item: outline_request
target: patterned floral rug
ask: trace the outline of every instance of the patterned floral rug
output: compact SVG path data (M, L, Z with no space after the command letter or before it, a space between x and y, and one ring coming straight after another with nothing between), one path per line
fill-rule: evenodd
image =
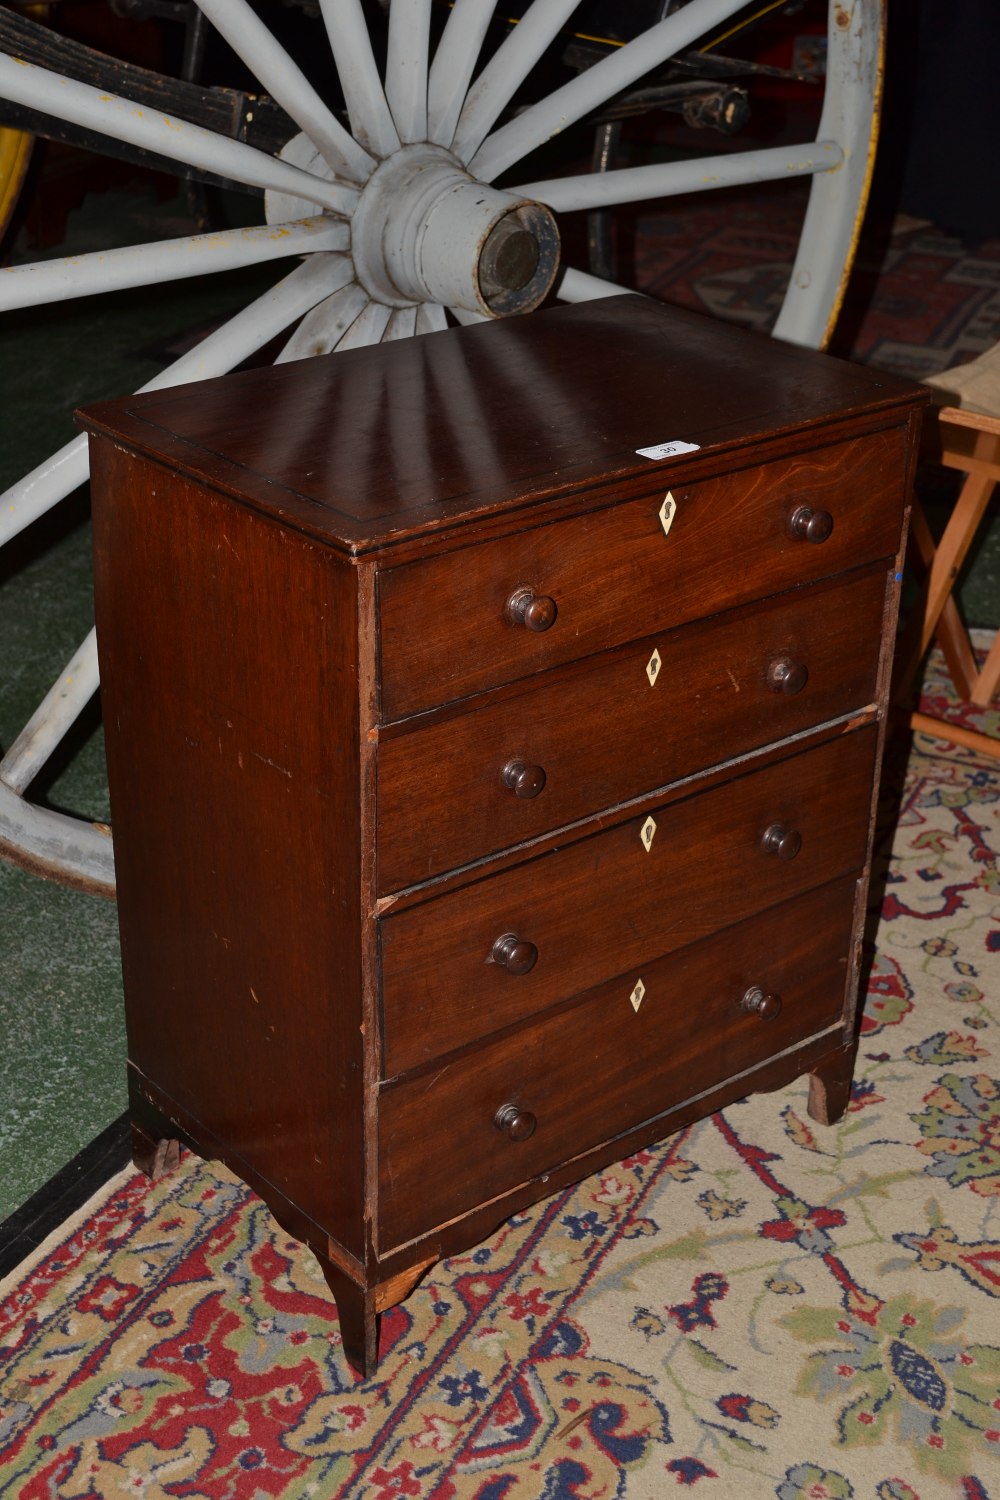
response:
M485 1245L436 1266L408 1301L384 1317L380 1372L361 1384L343 1361L336 1314L311 1257L277 1228L260 1202L230 1174L192 1158L156 1188L126 1172L0 1287L0 1495L25 1500L176 1496L199 1500L362 1497L366 1500L662 1500L684 1486L723 1500L1000 1500L1000 765L934 739L917 739L905 771L891 854L852 1104L842 1124L826 1130L807 1119L804 1084L746 1100L511 1220ZM939 710L948 682L933 671L927 693ZM1000 733L1000 712L978 715Z
M769 331L780 310L797 246L809 185L800 182L695 196L622 214L619 236L620 280L662 299L760 330ZM979 355L1000 340L1000 240L989 240L970 249L954 236L921 221L898 219L887 244L863 242L852 276L850 297L858 316L847 316L837 331L837 354L917 379Z

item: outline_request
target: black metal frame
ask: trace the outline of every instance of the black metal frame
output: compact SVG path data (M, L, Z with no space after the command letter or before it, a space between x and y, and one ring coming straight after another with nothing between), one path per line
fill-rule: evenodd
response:
M0 8L0 50L111 93L119 93L138 103L188 121L273 154L298 130L282 109L265 96L178 79L115 58L59 34L43 24L5 8ZM208 185L230 188L242 186L100 134L0 98L0 124L23 130L39 137L66 143ZM260 196L261 189L243 188L248 192Z

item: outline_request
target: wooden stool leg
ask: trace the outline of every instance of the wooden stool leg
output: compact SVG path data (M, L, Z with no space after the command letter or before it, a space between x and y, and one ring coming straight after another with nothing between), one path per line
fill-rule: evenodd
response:
M905 697L922 659L921 640L921 626L926 606L930 569L934 559L936 547L920 501L914 497L912 510L909 547L911 560L916 556L924 566L925 574L920 593L897 651L894 672L894 697L897 702ZM967 698L976 673L976 663L964 626L953 598L949 597L942 612L938 637L952 681L960 697Z
M926 608L923 620L920 655L928 648L965 557L990 499L995 483L991 476L977 472L968 475L932 561Z
M897 700L903 697L935 634L942 649L957 695L964 700L970 699L977 676L975 657L951 590L990 497L994 481L986 476L974 475L967 480L939 547L935 546L920 500L914 499L911 520L911 543L929 573L919 600L915 606L897 654L895 695ZM977 487L971 493L969 487L974 481Z
M967 729L936 718L918 713L913 713L910 717L910 726L914 731L931 735L951 743L963 745L977 752L996 759L1000 757L1000 740L981 732Z
M961 700L970 701L977 673L976 660L967 631L959 613L958 607L953 597L948 596L938 624L937 639L941 647L956 694Z
M980 706L988 706L1000 687L1000 632L997 637L988 655L985 663L975 680L969 695L970 701Z

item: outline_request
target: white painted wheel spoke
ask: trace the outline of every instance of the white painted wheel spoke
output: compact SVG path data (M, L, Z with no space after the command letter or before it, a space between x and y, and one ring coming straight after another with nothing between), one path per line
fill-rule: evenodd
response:
M746 0L690 0L687 4L513 119L485 141L468 165L478 179L488 182L543 143L585 115L598 108L679 51L686 49L741 8Z
M242 362L315 306L340 280L354 274L350 256L331 253L311 257L282 280L141 388L145 391L169 387L188 381L210 378L227 372Z
M0 853L30 870L49 875L58 870L60 880L69 885L111 897L115 894L114 858L112 841L106 828L27 802L0 781Z
M354 273L347 256L321 254L309 259L142 387L145 392L224 374L255 352L317 303L328 292L332 277L343 274L349 277ZM0 496L0 546L85 482L89 473L87 438L81 434Z
M0 498L0 546L5 543L85 482L89 474L87 438L82 435L75 438L5 491Z
M346 221L319 216L297 222L194 235L0 269L0 311L220 272L225 272L313 251L346 250L351 232Z
M337 352L349 349L372 345L380 342L389 322L391 310L387 305L370 300L336 345Z
M429 35L431 0L392 0L389 16L389 28L386 73L386 96L400 140L407 143L426 139Z
M437 304L427 303L421 303L417 310L415 329L415 335L420 335L431 332L441 331L447 328L447 320L444 307Z
M84 641L0 762L0 780L17 793L23 794L99 687L99 677L95 629L91 629Z
M306 316L275 359L276 364L330 352L362 311L368 299L368 294L359 284L351 280L345 280L345 284L318 304ZM343 274L345 278L353 276L353 267L349 263Z
M196 0L200 8L271 96L300 127L320 150L337 177L355 181L365 181L376 162L338 121L299 68L245 0Z
M832 170L841 165L844 156L837 144L822 141L813 143L656 164L541 181L514 188L514 192L543 203L556 211L580 210L723 188L728 186L799 177Z
M438 44L430 70L428 89L428 138L437 144L450 147L478 57L496 5L496 0L456 0Z
M841 146L845 163L838 172L814 178L788 288L772 336L809 347L825 348L834 331L866 206L874 160L883 70L884 29L880 24L880 0L861 0L852 7L829 6L825 94L818 133L820 139L834 139Z
M451 147L462 160L469 161L476 153L495 121L576 8L580 0L533 0L523 18L512 29L473 85L463 105Z
M556 292L557 298L562 301L574 303L606 297L627 294L635 295L633 290L573 268L566 268Z
M397 308L393 310L382 337L382 342L389 342L412 337L415 331L417 307L409 307Z
M374 156L385 157L399 147L400 141L377 70L360 0L319 0L323 17L345 99L354 137Z
M449 310L460 324L467 326L488 321L493 321L482 314L471 310L459 307L451 307Z
M246 144L39 67L0 53L0 97L53 115L58 118L230 180L247 185L291 193L339 213L350 214L360 195L354 188L320 179Z

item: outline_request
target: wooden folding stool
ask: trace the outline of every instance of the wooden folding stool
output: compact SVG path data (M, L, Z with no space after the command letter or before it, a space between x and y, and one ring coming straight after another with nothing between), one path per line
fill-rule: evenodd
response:
M979 706L989 705L1000 685L1000 633L980 670L969 635L951 593L1000 478L1000 343L972 362L928 379L950 404L942 405L926 425L924 458L963 471L967 477L940 541L935 545L920 500L914 500L911 524L912 544L928 571L921 601L916 605L899 653L898 685L904 691L935 637L941 647L958 697ZM915 711L911 716L911 727L970 747L991 756L1000 757L1000 739Z

